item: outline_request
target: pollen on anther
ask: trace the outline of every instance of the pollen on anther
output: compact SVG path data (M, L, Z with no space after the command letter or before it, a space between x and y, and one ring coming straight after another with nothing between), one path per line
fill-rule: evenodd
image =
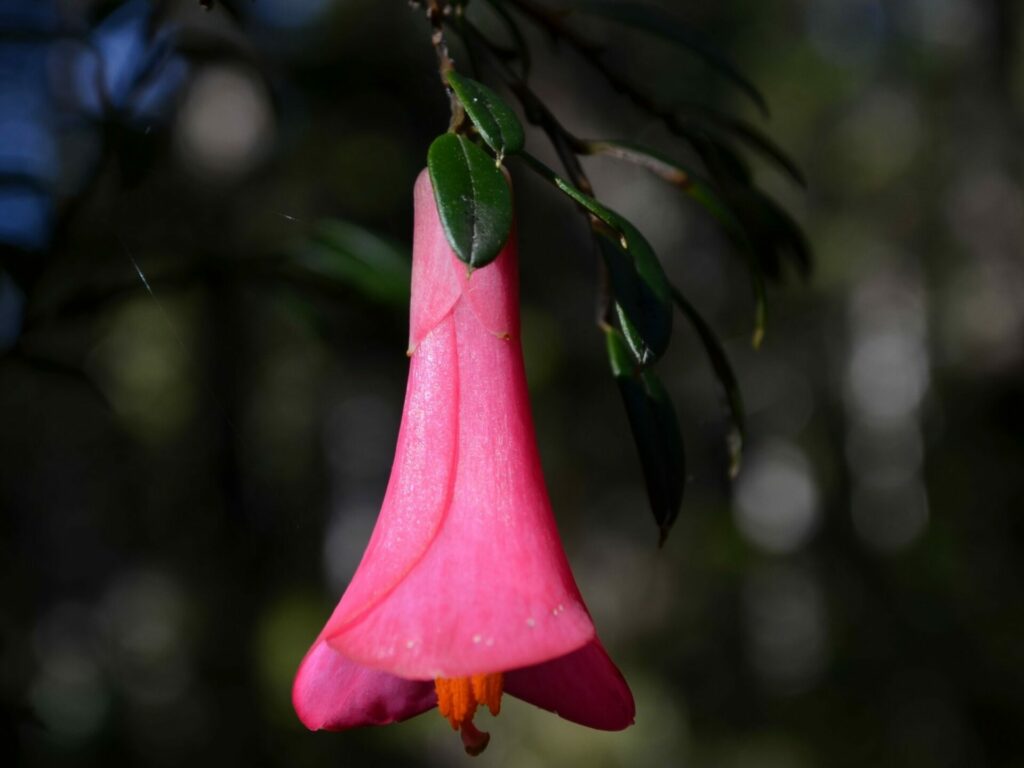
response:
M503 673L494 673L496 674L476 675L471 677L472 694L478 703L486 705L492 715L497 716L500 711L500 704L503 691Z
M503 691L503 673L492 673L459 678L435 678L435 688L440 714L448 720L454 730L471 723L478 706L483 703L494 716L500 712L500 702Z

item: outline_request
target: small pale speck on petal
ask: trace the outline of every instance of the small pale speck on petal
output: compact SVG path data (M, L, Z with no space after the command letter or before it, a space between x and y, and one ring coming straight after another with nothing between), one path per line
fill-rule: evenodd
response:
M482 640L482 636L478 634L475 634L472 639L474 644L479 644Z
M536 626L536 622L534 618L531 617L526 619L526 623L528 627L532 628Z

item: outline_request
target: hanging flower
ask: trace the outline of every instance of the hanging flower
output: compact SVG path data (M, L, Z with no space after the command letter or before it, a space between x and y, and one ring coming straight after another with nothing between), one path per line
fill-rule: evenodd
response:
M338 606L303 661L295 680L292 701L301 720L308 728L334 730L404 720L435 706L461 734L468 753L479 754L490 738L472 725L478 705L498 714L503 691L587 727L620 730L633 723L634 703L626 682L601 645L562 550L543 479L528 400L519 335L518 281L515 233L495 262L470 274L450 248L440 222L428 173L424 170L416 183L408 387L392 472L378 521L361 563Z

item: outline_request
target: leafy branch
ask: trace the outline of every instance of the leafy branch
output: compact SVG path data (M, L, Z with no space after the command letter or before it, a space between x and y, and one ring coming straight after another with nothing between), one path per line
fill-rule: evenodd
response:
M744 411L737 380L719 340L691 302L668 280L652 246L629 220L600 203L580 159L598 155L636 164L676 187L710 214L747 260L754 296L754 347L759 345L764 333L766 310L765 276L781 277L782 255L790 255L803 275L811 264L806 240L791 217L753 184L751 170L734 141L767 159L801 185L804 177L788 156L756 128L735 117L698 106L662 107L606 61L602 50L566 23L571 13L550 10L531 0L486 0L512 43L495 43L465 16L465 4L434 6L433 23L452 28L475 67L481 52L520 106L527 121L543 132L564 170L564 177L524 150L524 133L513 110L489 87L456 71L445 44L441 71L451 97L471 125L454 127L467 135L440 137L431 148L428 160L441 217L453 249L471 268L486 265L498 252L512 223L506 185L496 174L506 155L514 156L572 200L587 217L597 247L600 286L598 324L605 336L610 367L619 387L643 469L651 507L664 540L679 511L685 484L685 456L677 418L669 396L653 368L666 351L671 337L673 304L694 328L723 392L731 426L727 441L731 476L738 472L745 430ZM694 150L704 169L691 168L654 149L620 139L583 139L568 129L529 85L532 60L518 15L555 40L565 43L633 105L657 119ZM579 9L666 39L689 49L747 94L766 115L768 109L759 91L705 39L659 9L607 0L588 0ZM481 251L467 234L482 231L494 235ZM434 29L435 46L445 38ZM486 150L493 153L494 164L486 163Z
M554 12L530 0L495 0L496 4L505 2L550 35L552 39L565 42L616 91L627 98L638 108L660 121L670 132L688 141L702 158L716 165L729 164L736 154L722 137L713 135L709 130L708 122L714 122L716 118L696 113L681 118L674 110L663 107L637 87L605 60L602 49L563 21L569 14L562 12ZM736 119L717 115L719 123L757 147L774 160L800 185L805 186L806 182L797 165L755 129ZM623 3L608 3L595 6L610 9L614 6L630 9L620 14L636 22L641 7ZM692 49L694 45L693 38L678 41ZM751 84L750 89L757 94L756 101L763 105L764 99ZM649 31L664 26L652 23L643 27ZM715 60L726 61L724 55L714 54ZM643 5L643 10L650 14L654 9ZM726 65L727 71L736 71L732 65ZM705 44L699 50L709 50Z

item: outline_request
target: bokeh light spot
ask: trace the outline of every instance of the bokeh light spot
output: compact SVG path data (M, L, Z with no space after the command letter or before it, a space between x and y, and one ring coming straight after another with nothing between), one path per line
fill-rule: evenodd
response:
M792 553L802 547L812 534L819 516L818 490L809 465L801 451L792 444L780 441L753 452L740 476L734 507L734 518L737 526L745 538L765 551L778 554Z
M269 149L275 132L274 119L268 94L262 83L253 72L232 67L214 66L201 71L188 89L177 120L177 146L183 161L196 175L213 180L238 178L254 168L264 157Z

